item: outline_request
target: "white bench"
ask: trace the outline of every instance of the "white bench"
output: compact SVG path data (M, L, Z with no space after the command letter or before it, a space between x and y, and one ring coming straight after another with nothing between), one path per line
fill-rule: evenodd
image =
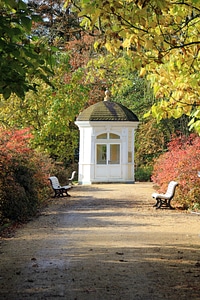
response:
M171 181L168 186L167 190L165 194L153 193L152 196L156 201L156 204L153 206L157 209L164 205L172 209L173 208L170 203L175 194L175 190L178 183L174 181Z
M62 197L67 196L69 197L70 195L68 194L68 190L72 188L71 187L70 185L62 186L60 184L57 177L55 176L51 176L53 177L49 177L50 182L52 187L54 191L55 192L54 197Z

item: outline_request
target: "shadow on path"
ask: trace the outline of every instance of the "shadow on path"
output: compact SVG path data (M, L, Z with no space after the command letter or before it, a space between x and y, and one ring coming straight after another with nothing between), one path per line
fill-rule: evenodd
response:
M16 300L27 299L108 300L112 299L117 300L160 300L164 299L177 300L200 299L200 251L200 233L199 216L168 210L153 210L151 197L152 184L121 185L99 185L84 187L74 187L69 198L55 199L51 206L44 210L39 218L31 222L18 231L15 237L7 240L2 240L0 246L0 299Z

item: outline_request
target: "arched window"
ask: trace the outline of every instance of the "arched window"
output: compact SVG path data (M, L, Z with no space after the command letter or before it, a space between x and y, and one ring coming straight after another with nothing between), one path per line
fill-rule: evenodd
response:
M110 134L104 133L100 134L95 138L100 139L120 139L120 136L114 133L108 133Z
M107 133L104 133L99 135L98 134L97 139L107 139Z
M109 136L110 139L120 139L120 136L116 134L112 133L110 133Z

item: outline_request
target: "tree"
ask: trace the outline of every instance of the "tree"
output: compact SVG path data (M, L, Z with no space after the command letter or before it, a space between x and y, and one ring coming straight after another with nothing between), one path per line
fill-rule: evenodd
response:
M2 94L5 99L8 99L13 92L16 95L23 98L28 90L32 90L36 91L37 84L36 83L35 78L39 78L49 84L49 76L53 75L49 67L51 56L51 52L50 48L46 48L44 41L39 40L35 37L31 35L32 22L39 21L39 17L32 12L24 1L20 0L16 1L12 0L5 0L0 3L0 60L0 71L1 75L0 84L0 94Z
M44 83L39 79L36 78L35 81L38 87L36 93L32 91L27 92L25 98L21 99L12 95L8 104L6 100L1 99L2 104L0 114L0 122L6 126L15 126L18 128L30 127L34 136L34 147L44 150L52 157L67 164L74 162L74 155L78 147L78 139L79 133L78 128L74 125L74 121L81 110L85 108L89 105L103 99L104 95L105 84L97 76L93 82L86 80L87 70L85 66L89 60L93 56L94 50L92 46L94 38L85 34L81 34L81 39L75 39L66 43L64 48L53 55L54 65L54 74L51 78L53 88Z
M88 87L82 84L83 72L80 68L70 74L69 57L67 53L62 53L57 56L57 63L52 80L54 89L41 81L37 81L38 87L38 92L28 91L24 99L12 95L8 104L6 100L1 99L1 103L0 122L7 127L15 127L22 128L29 127L34 137L32 143L34 147L48 154L53 158L68 163L73 162L75 149L78 149L78 128L74 125L74 121L79 112L84 106L87 101L88 91Z
M47 39L49 44L59 47L59 50L64 49L66 42L75 39L81 39L81 33L82 29L79 23L79 19L76 13L70 13L69 9L65 9L63 8L65 1L63 0L35 0L37 1L27 0L28 7L40 16L41 18L40 22L34 22L32 29L33 34L39 36L45 36Z
M183 115L187 115L191 117L190 127L196 129L200 134L200 106L199 97L200 89L199 74L200 42L199 38L200 28L200 6L197 0L180 1L150 0L129 1L109 0L96 0L92 1L76 0L66 1L66 7L79 12L79 17L82 18L82 25L89 30L97 32L99 40L94 43L95 48L104 47L110 52L116 55L121 49L125 49L127 53L132 59L132 67L139 71L140 76L147 76L147 79L151 82L157 102L152 107L148 115L152 115L159 121L164 118L178 118Z
M81 83L89 88L89 92L87 101L85 104L85 108L97 102L102 100L104 97L104 93L106 89L107 85L105 80L98 71L96 72L94 71L93 62L93 58L97 56L95 50L94 52L93 44L95 40L92 36L86 33L82 33L81 38L77 40L77 39L72 40L66 43L65 48L69 54L70 60L69 59L70 67L70 73L65 76L66 80L70 80L71 75L80 68L84 74ZM95 68L98 69L98 67Z

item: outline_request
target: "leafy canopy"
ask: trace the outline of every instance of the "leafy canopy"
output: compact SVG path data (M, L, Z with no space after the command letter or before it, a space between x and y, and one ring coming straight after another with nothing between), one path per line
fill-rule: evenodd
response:
M66 0L53 0L55 1L49 0L26 0L28 7L32 9L35 13L41 16L43 22L38 22L33 24L32 31L36 36L45 36L47 39L49 44L59 47L59 50L64 49L66 43L75 38L80 39L81 35L81 28L79 25L79 18L74 14L70 13L68 9L63 9L63 6Z
M36 82L34 81L34 77L40 78L44 81L49 83L48 76L52 74L51 70L49 69L48 64L50 61L50 49L46 48L44 41L36 39L35 37L31 35L32 23L40 20L40 18L27 8L25 1L6 0L0 2L0 71L1 75L0 82L0 92L6 100L10 97L11 93L15 93L18 96L23 98L25 94L28 90L36 90Z
M88 89L82 82L82 78L84 78L84 73L80 68L71 73L71 66L69 63L69 55L66 53L59 53L56 58L57 64L55 64L54 75L51 80L54 87L54 89L40 80L35 81L38 85L37 93L31 91L27 92L23 100L15 95L11 95L9 102L1 96L0 98L1 104L0 119L0 123L7 127L16 127L21 128L30 127L33 135L32 145L39 150L48 154L53 158L66 162L73 161L75 149L78 149L78 128L74 125L74 121L79 112L87 101Z
M190 124L191 128L195 128L200 134L200 102L199 97L200 91L199 64L200 56L199 52L200 48L200 4L198 0L177 1L165 0L139 0L135 1L131 0L96 0L92 1L84 0L74 0L72 1L66 1L66 7L79 11L79 16L82 20L82 25L89 30L97 29L98 35L98 39L95 43L95 48L104 47L115 56L121 49L125 49L128 54L131 58L133 67L139 71L140 76L147 76L147 79L151 82L157 101L152 107L148 115L152 114L159 122L163 118L178 118L185 114L192 117Z

